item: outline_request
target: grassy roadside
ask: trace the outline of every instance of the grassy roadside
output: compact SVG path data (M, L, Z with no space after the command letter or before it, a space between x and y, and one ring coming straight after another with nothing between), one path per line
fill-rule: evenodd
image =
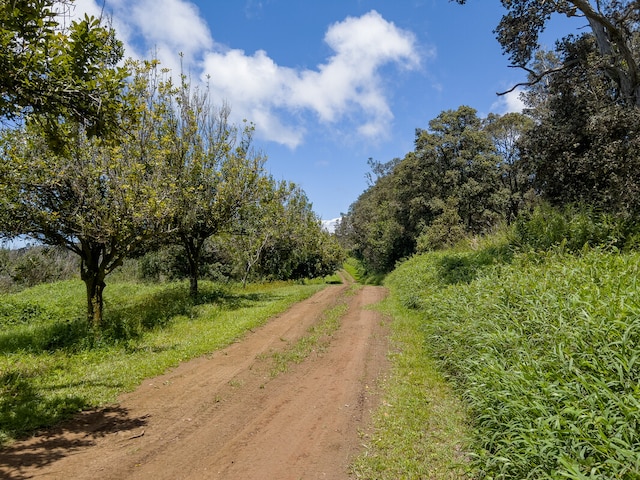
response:
M510 254L507 249L490 247L477 250L449 250L417 256L399 266L385 281L392 295L383 308L394 317L393 374L386 387L385 405L376 416L376 429L365 453L353 468L360 478L448 478L541 479L640 479L640 361L640 301L638 295L640 254L609 252L585 249L576 256L558 252ZM456 453L466 451L467 465L455 465L466 456Z
M423 318L419 313L405 307L398 298L397 285L389 284L391 295L377 307L384 313L392 317L391 351L392 371L384 383L382 406L374 413L372 433L364 438L365 446L363 452L354 462L351 469L356 478L384 480L409 479L466 479L468 467L466 453L471 437L464 406L439 372L435 363L424 347Z
M69 281L35 287L18 293L0 295L0 436L0 445L37 428L53 424L80 410L113 402L119 393L133 389L144 378L158 374L181 362L226 346L250 329L261 325L268 319L323 288L323 284L304 285L279 283L252 285L245 289L203 282L201 286L201 301L195 304L188 298L188 286L184 283L153 285L123 282L110 284L105 291L106 311L104 332L98 336L87 330L84 321L84 288L82 282Z

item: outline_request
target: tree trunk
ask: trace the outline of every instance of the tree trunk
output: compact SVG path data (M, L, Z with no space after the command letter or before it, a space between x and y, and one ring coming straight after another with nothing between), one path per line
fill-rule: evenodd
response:
M98 329L102 326L103 320L103 291L106 285L104 281L104 274L100 272L89 271L83 268L82 279L85 283L87 295L87 319L89 323L94 329Z
M190 276L190 295L193 299L197 299L198 293L198 279L199 281L198 263L192 263L190 260L189 264Z
M629 105L640 106L640 85L638 65L632 49L632 38L625 30L623 25L616 24L604 15L593 9L589 1L581 0L570 0L574 5L583 12L587 19L594 35L599 52L605 58L610 58L614 60L606 70L611 79L615 82L620 89L623 100Z
M198 295L198 290L199 270L201 253L204 242L197 239L184 239L183 242L188 263L189 268L190 288L190 295L193 300L197 299Z
M106 285L104 281L107 273L104 256L104 245L98 244L82 243L81 264L81 278L85 283L87 298L87 319L89 324L95 329L101 329L103 322L103 291Z

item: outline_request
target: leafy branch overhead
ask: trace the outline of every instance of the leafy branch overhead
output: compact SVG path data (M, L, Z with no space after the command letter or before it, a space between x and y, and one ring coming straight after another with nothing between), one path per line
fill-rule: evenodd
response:
M90 135L104 135L113 129L118 103L118 96L126 77L126 70L118 65L123 56L124 50L114 31L105 20L86 16L78 20L71 20L74 7L73 0L16 0L0 2L0 118L10 121L23 121L27 118L36 119L45 126L52 140L62 143L66 132L58 131L58 121L61 116L81 123Z
M640 8L635 0L508 0L502 0L502 4L507 10L496 29L497 38L514 66L526 69L529 73L533 73L527 66L541 49L539 38L553 14L583 18L595 40L596 50L599 60L593 67L603 71L613 86L612 95L618 100L628 105L640 106L640 52L638 48L638 25L640 21ZM521 85L531 85L540 81L548 75L563 69L562 66L533 74L528 83ZM468 0L454 0L458 3L465 4Z

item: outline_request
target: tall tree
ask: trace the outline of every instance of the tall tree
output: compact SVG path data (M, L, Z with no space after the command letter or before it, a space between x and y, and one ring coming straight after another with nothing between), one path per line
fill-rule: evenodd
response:
M190 294L195 298L198 294L198 283L202 252L206 241L214 235L230 231L232 221L244 204L250 202L256 196L259 180L262 174L265 157L252 149L253 125L245 125L243 129L230 124L228 120L230 111L227 105L217 109L212 105L208 91L192 87L183 75L181 85L174 94L176 100L171 102L170 122L171 154L172 175L178 188L174 203L176 207L174 219L178 241L184 248L190 271Z
M588 23L595 42L598 61L592 63L593 67L603 71L613 86L609 93L619 101L627 105L640 107L640 52L638 38L640 23L640 9L637 0L502 0L502 4L507 10L495 31L498 40L514 66L523 68L535 74L528 84L535 83L567 66L567 65L536 72L526 67L540 49L538 38L553 14L562 14L568 17L584 17ZM468 0L454 0L463 5Z
M88 134L102 134L114 129L118 100L118 95L126 77L126 70L117 66L123 55L123 48L113 29L101 19L86 16L81 19L72 21L73 0L2 0L0 4L0 118L14 123L28 117L40 121L53 142L64 142L66 137L72 130L60 131L59 118L65 118L81 123Z
M533 197L531 173L526 169L521 157L520 141L534 126L533 120L528 116L518 113L508 113L504 115L489 114L485 121L484 129L490 136L500 160L498 166L499 174L503 187L506 206L505 216L508 223L513 222L525 206Z
M128 133L117 144L89 136L82 126L75 124L73 139L62 152L51 149L45 134L35 123L22 128L3 131L0 161L0 213L2 234L6 236L25 235L44 244L63 246L81 258L81 277L87 288L87 320L97 329L103 324L103 293L106 276L119 266L125 258L144 252L151 240L164 233L171 215L171 202L174 192L166 177L162 108L153 99L160 84L154 74L153 65L134 65L135 72L125 92L127 108L122 110L119 120L121 128Z
M610 95L611 82L603 72L590 67L596 48L594 38L586 36L576 39L569 39L559 44L557 55L563 62L572 66L558 72L548 80L542 96L537 89L531 107L537 124L520 141L523 159L533 176L536 189L554 205L581 203L611 212L640 216L640 183L637 176L640 154L640 109L619 102Z
M349 246L371 271L388 271L402 258L413 254L419 241L422 248L434 248L458 239L462 235L483 233L504 217L506 199L505 188L501 182L501 158L476 111L468 106L462 106L457 109L443 112L429 123L429 130L416 129L415 151L410 152L399 162L394 160L387 168L377 167L376 181L351 206L348 213L342 217L337 233L343 244Z

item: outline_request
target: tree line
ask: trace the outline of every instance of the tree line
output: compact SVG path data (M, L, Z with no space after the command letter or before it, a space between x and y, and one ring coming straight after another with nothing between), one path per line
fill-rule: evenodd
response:
M301 187L290 182L273 180L264 167L267 157L253 147L253 125L230 123L230 106L216 104L205 86L194 85L183 73L177 80L155 60L123 61L123 49L112 28L104 20L87 17L70 22L71 0L5 1L0 6L1 63L7 66L0 75L2 130L0 134L0 235L5 238L25 236L45 245L64 247L80 258L80 275L87 288L87 321L97 329L102 325L105 278L127 260L177 245L187 269L192 297L198 296L198 282L209 245L215 238L218 245L235 252L234 260L242 264L241 278L245 283L252 273L274 278L299 278L331 274L342 260L342 250L322 227Z
M527 70L527 81L519 84L526 107L523 113L491 114L482 119L469 105L443 112L429 122L427 129L416 129L414 149L403 157L386 162L371 160L370 185L343 215L336 232L342 243L373 272L389 272L398 261L418 251L444 247L468 236L485 234L504 224L511 224L529 216L536 206L545 203L554 208L586 209L612 216L625 225L636 224L640 216L640 77L639 9L637 2L621 0L597 1L567 1L511 0L502 2L507 12L494 32L514 66ZM543 51L538 44L538 37L553 13L583 18L588 28L578 35L570 35L558 41L554 51Z

